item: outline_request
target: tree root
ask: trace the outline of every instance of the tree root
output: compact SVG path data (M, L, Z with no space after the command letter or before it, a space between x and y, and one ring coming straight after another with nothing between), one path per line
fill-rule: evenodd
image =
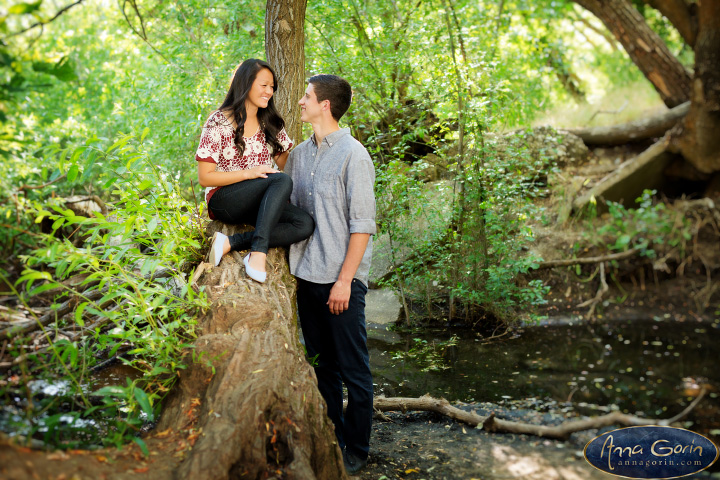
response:
M429 411L439 413L450 418L484 430L490 433L511 433L531 435L561 440L567 439L572 433L614 425L629 426L654 425L667 426L683 418L694 409L707 392L703 386L698 396L683 412L669 419L649 419L621 413L616 411L605 415L578 420L571 420L556 426L537 425L511 421L497 418L494 413L487 416L481 416L474 412L469 412L453 406L446 399L437 399L426 395L418 398L390 397L376 397L374 401L374 409L383 412L397 410L404 412L409 411Z
M590 309L587 315L587 318L591 318L597 305L602 299L603 295L609 290L606 280L604 262L601 262L599 267L601 284L594 298L582 303L576 306L579 308L590 306Z

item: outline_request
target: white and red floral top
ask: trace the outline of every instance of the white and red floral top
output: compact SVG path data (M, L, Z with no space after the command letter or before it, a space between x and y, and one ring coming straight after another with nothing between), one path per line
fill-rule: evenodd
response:
M234 142L235 131L230 120L228 120L222 112L218 110L209 117L204 126L198 148L195 157L196 161L215 163L217 171L226 172L248 169L262 165L273 166L273 157L290 149L293 145L284 128L278 133L277 140L284 149L274 153L272 148L267 142L262 128L258 128L257 132L252 137L243 137L245 144L244 153L240 154ZM207 187L206 192L206 201L209 202L211 197L219 187Z

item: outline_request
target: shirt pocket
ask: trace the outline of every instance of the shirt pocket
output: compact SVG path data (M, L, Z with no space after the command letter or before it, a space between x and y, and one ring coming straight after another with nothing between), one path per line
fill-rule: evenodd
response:
M315 190L321 199L326 202L334 204L345 204L345 190L344 185L340 176L333 173L325 173L322 177L317 179L315 186Z

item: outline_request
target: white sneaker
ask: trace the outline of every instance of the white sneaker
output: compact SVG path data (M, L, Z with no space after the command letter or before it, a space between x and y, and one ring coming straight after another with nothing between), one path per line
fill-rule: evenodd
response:
M250 254L248 254L243 260L247 275L251 278L255 280L260 283L264 283L266 281L267 273L259 271L253 268L249 264Z
M225 242L228 238L227 236L219 232L215 232L212 239L212 244L209 255L209 260L213 262L214 266L218 266L224 254L223 250L224 248Z

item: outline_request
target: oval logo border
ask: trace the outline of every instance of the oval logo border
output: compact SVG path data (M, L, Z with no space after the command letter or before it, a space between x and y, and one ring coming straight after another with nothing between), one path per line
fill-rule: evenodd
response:
M634 425L636 426L623 427L600 434L589 441L585 446L583 450L583 456L588 464L594 468L604 473L618 477L634 479L661 480L668 480L677 478L681 478L696 474L710 468L717 461L720 456L720 448L709 438L701 434L684 428L658 425ZM710 463L701 469L679 475L664 477L655 476L645 477L636 477L628 476L627 473L623 474L617 474L603 469L597 466L590 461L587 456L587 449L598 439L604 436L610 435L615 432L638 428L652 428L676 430L687 432L695 436L705 438L715 449L715 456Z

